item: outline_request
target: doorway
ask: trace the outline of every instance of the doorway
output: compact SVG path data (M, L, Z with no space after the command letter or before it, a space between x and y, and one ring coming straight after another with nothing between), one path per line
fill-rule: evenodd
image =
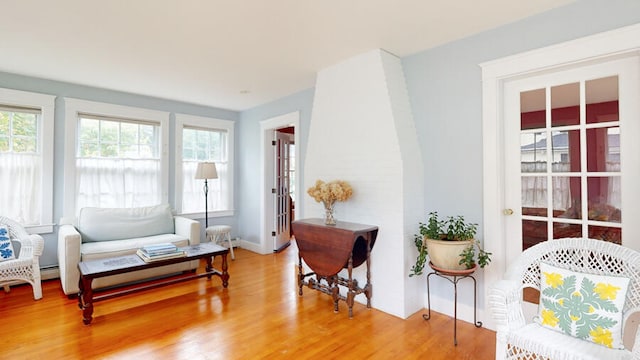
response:
M285 248L290 244L291 236L291 223L294 219L295 215L295 177L295 128L291 126L275 130L275 138L272 144L274 148L274 187L272 191L275 197L275 209L274 242L273 251L278 252Z
M299 142L299 112L294 112L261 121L261 134L262 152L261 157L262 183L260 209L261 217L261 241L260 252L264 254L280 251L288 246L290 239L290 224L296 216L295 208L299 195L295 189L299 189L300 177L296 172L299 167L300 158L296 154L296 147Z

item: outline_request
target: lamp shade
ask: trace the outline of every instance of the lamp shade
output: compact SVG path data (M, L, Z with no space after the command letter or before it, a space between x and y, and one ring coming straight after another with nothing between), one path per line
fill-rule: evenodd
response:
M218 178L216 167L214 162L201 162L199 163L198 163L194 178L197 179L214 179Z

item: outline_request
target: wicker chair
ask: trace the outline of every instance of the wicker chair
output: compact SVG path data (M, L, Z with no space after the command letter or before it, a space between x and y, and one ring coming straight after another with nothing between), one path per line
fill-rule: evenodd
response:
M39 235L29 235L21 225L14 221L5 217L0 216L0 225L4 225L8 227L9 236L12 241L16 241L20 243L19 256L15 259L0 262L0 286L4 287L5 292L9 292L11 285L28 282L32 286L33 290L34 300L42 299L41 277L39 263L39 258L43 252L44 244L43 238Z
M640 313L640 253L628 248L600 240L577 238L564 238L540 243L524 251L509 267L504 278L491 287L488 299L493 318L496 324L496 359L640 359L640 330L636 321L629 320L631 315ZM523 288L528 287L540 290L540 261L579 272L628 277L630 281L623 313L623 328L627 337L635 333L635 341L632 347L626 342L624 343L632 349L614 350L547 329L525 318L522 307Z

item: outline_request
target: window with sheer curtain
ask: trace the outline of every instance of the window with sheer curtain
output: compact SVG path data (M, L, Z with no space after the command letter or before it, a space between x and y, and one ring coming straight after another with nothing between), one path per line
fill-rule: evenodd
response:
M5 107L0 107L0 165L2 177L0 192L0 203L2 203L3 214L23 224L37 224L40 219L40 205L42 196L39 185L42 178L42 153L39 147L40 110L36 110Z
M181 158L176 169L176 202L180 213L185 214L205 213L204 181L200 179L194 179L198 162L215 162L218 178L208 180L208 209L212 215L229 215L233 209L232 156L233 123L231 121L197 117L188 115L176 114L176 137L177 147L176 156Z
M0 215L8 217L20 223L32 232L39 233L52 232L52 186L53 180L52 171L53 105L54 97L47 95L37 94L4 89L0 89L0 205Z
M65 99L67 107L66 114L68 131L67 136L75 140L74 148L67 148L65 171L67 179L65 183L65 192L72 195L65 197L65 216L69 217L76 216L83 207L100 207L105 208L118 207L125 208L156 205L167 201L167 188L165 178L168 173L166 160L161 149L166 148L168 141L166 130L169 113L73 99Z
M159 149L159 124L125 119L109 118L81 113L78 120L78 151L76 160L77 208L93 206L98 207L133 207L153 205L161 202L160 182L161 177Z

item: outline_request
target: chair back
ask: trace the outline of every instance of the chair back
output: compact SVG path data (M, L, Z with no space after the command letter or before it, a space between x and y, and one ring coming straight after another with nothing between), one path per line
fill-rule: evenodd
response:
M625 277L630 279L625 305L623 311L625 320L634 312L640 311L640 253L632 249L601 240L578 238L564 238L542 242L526 250L510 265L505 277L512 280L521 280L524 287L531 287L540 290L540 261L559 267L578 272L592 274Z
M0 225L6 225L8 229L9 237L12 239L26 239L29 235L21 224L9 218L0 215Z

